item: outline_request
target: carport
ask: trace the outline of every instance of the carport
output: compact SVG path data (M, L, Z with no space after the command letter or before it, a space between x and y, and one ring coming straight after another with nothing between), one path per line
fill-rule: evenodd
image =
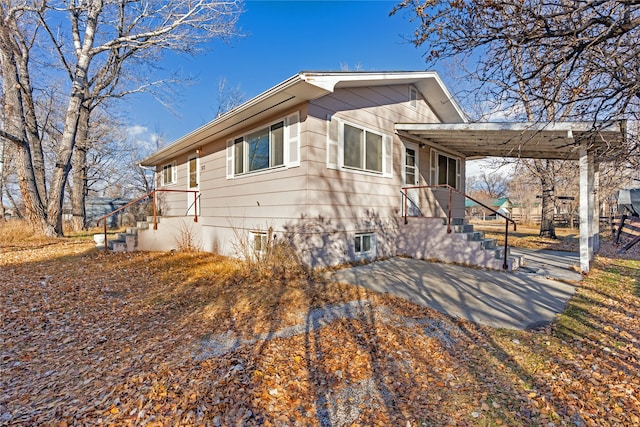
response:
M528 159L555 159L579 161L580 175L580 270L588 274L590 262L599 247L599 195L599 161L613 152L623 144L626 130L624 121L614 123L566 122L545 124L528 122L516 123L399 123L394 126L398 135L437 149L443 147L453 154L465 157L469 160L488 157L506 157Z

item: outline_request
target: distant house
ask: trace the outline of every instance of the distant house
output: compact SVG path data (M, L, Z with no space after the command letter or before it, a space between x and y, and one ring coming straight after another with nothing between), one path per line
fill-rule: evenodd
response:
M130 202L130 200L121 198L101 197L87 197L85 201L86 221L86 226L91 227L96 226L96 220L101 217L121 207ZM123 215L116 215L112 216L107 219L109 227L121 227L123 224ZM63 220L71 220L72 216L72 209L70 204L65 204L63 211Z
M485 201L481 200L479 201L481 202L493 210L507 217L511 218L513 204L508 197L489 199ZM466 216L472 218L480 218L485 219L488 217L496 217L495 213L487 209L474 201L470 199L465 199L465 206Z
M501 268L503 264L483 238L462 223L465 213L464 190L466 158L519 153L523 156L577 158L576 137L585 134L587 124L555 124L550 128L533 124L471 124L435 72L301 72L172 143L142 161L143 166L156 167L157 189L178 191L157 193L162 215L156 228L139 230L139 250L172 250L186 224L204 250L234 256L240 255L242 245L250 245L255 252L263 251L269 234L292 245L304 262L312 266L325 266L367 259L401 255ZM523 137L534 142L523 145ZM513 144L521 144L521 149L514 150Z

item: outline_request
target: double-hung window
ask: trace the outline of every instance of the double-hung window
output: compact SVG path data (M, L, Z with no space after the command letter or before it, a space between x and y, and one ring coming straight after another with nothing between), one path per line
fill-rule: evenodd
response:
M227 148L227 174L229 178L280 167L291 167L299 165L299 132L298 113L264 127L250 131L246 134L228 141Z
M351 123L347 123L335 118L328 118L327 147L327 167L335 169L361 171L373 174L379 174L389 178L392 174L392 137Z
M165 186L172 184L176 182L176 173L175 171L176 167L175 163L171 163L163 166L161 173L161 185Z

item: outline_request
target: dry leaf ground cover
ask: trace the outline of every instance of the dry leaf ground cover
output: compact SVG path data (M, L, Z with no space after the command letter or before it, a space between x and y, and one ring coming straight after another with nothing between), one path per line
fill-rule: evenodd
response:
M497 330L454 319L394 297L343 284L329 283L286 262L258 268L208 253L101 253L85 237L54 241L1 243L0 252L0 425L196 425L231 426L454 425L459 426L528 425L632 425L640 423L640 342L640 261L601 257L557 323L541 331Z

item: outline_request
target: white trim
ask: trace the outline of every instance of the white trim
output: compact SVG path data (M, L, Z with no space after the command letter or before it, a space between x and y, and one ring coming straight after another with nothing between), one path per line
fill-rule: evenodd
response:
M393 137L387 134L362 125L357 123L336 118L331 116L327 116L327 168L350 172L351 173L359 173L371 176L381 176L390 179L393 175ZM345 150L344 149L344 128L345 124L364 132L365 138L367 132L381 137L381 171L377 171L344 165ZM331 156L337 153L337 162L334 162ZM337 141L332 139L337 136ZM334 134L337 130L337 135Z
M414 142L403 141L402 162L402 166L401 177L403 186L413 186L418 184L419 180L419 156L420 156L418 144L412 143ZM406 182L406 152L408 148L415 151L415 164L414 166L416 175L415 177L418 182L410 183Z
M418 91L414 86L410 85L409 88L409 106L414 109L417 109L419 96L419 92Z
M300 158L301 154L300 149L300 115L298 111L286 117L285 122L285 126L283 147L284 153L284 163L288 168L300 166Z
M227 179L235 179L293 167L299 166L301 153L300 148L300 129L299 112L298 111L285 117L281 117L277 119L245 131L227 140L226 149L226 175ZM282 164L275 165L264 168L248 171L247 157L248 157L248 147L245 137L251 134L266 129L270 134L272 126L279 123L283 123L283 157ZM235 173L235 142L240 139L243 139L243 173ZM271 157L273 153L270 145L269 154L270 158L268 163L272 163Z
M353 242L354 254L357 259L366 259L375 258L377 250L376 237L376 232L357 232L354 236ZM365 251L361 249L364 242L364 237L366 236L370 238L369 250ZM361 240L360 244L361 250L357 252L357 239L360 238Z
M439 177L440 173L439 162L438 156L443 156L448 159L452 159L456 161L456 183L455 188L458 190L462 190L461 185L461 165L462 159L456 156L453 156L441 151L436 150L432 150L432 153L436 153L435 154L435 159L433 154L432 155L432 162L435 160L435 165L432 165L432 169L435 166L435 171L432 170L434 181L431 185L439 185ZM448 180L448 172L447 174L447 182Z
M173 161L162 165L160 173L160 179L162 188L163 187L167 186L171 186L177 184L178 179L177 178L177 165L176 161ZM171 169L172 181L168 182L164 182L165 176L165 168L167 168L168 167L172 168Z
M195 203L192 193L187 193L187 215L193 215L194 213L193 208L194 202L197 208L197 214L200 215L200 200L198 199L200 186L200 157L198 153L189 156L187 160L187 173L186 186L187 190L192 190L197 191L196 195L196 199ZM195 167L196 177L196 186L191 188L191 161L195 159L196 161Z
M265 231L249 231L249 236L250 240L249 243L251 250L254 255L263 255L267 253L267 247L269 243L268 240L268 233ZM259 249L256 249L255 240L256 242L256 237L260 237L261 244Z

